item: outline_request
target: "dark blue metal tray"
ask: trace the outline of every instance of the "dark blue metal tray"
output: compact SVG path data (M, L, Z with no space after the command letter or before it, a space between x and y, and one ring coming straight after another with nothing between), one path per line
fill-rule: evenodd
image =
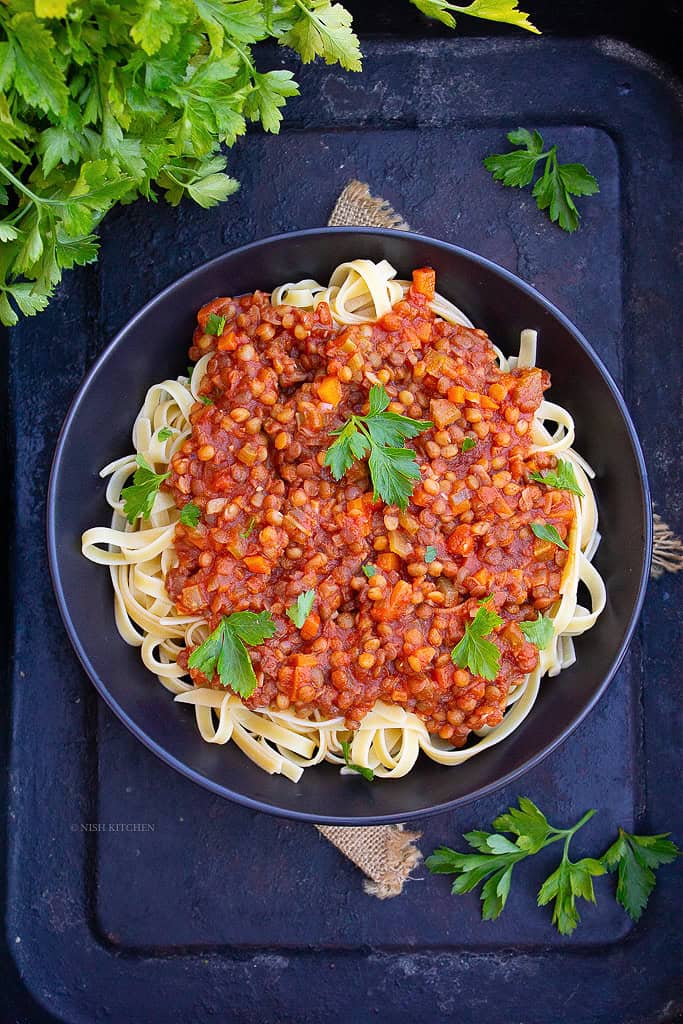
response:
M673 1020L681 1005L679 913L683 891L680 869L666 868L644 920L634 928L608 894L608 880L574 936L562 939L533 902L546 862L528 866L498 923L481 923L476 897L450 898L448 881L419 870L400 899L380 903L362 893L358 873L308 825L274 819L225 802L169 770L133 739L96 697L69 646L51 593L43 537L45 487L59 425L86 367L139 306L181 273L224 250L275 232L323 224L345 181L358 176L391 201L415 229L472 248L520 274L560 307L586 333L624 392L642 439L655 500L680 532L681 465L671 426L678 412L681 199L674 141L681 134L676 84L643 54L608 41L509 38L366 43L367 71L360 78L313 66L301 74L303 97L292 104L280 139L254 134L231 152L230 167L244 184L240 198L215 211L138 204L115 212L105 222L100 263L70 275L48 312L12 331L4 356L10 387L5 510L10 541L10 655L5 707L7 749L6 945L2 954L4 1021L133 1022L273 1021L312 1024L335 1012L352 1022L464 1021L601 1024ZM681 578L667 577L651 584L638 637L606 697L565 744L510 789L424 824L423 851L487 823L521 792L536 800L557 824L572 822L589 806L600 810L576 846L594 850L606 845L617 825L683 833L676 718L682 697L674 633L683 592ZM503 148L505 131L519 123L540 128L570 160L584 161L600 180L601 196L584 201L582 229L570 238L539 215L529 194L496 186L480 165L483 155Z

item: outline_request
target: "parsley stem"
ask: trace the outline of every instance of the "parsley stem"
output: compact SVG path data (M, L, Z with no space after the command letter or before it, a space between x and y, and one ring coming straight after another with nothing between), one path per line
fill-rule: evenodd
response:
M35 204L47 203L51 203L51 201L40 197L35 194L16 177L0 162L0 170L15 187L34 202Z

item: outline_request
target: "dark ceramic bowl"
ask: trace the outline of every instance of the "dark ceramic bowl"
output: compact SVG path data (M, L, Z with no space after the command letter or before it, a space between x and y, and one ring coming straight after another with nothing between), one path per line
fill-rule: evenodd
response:
M71 642L97 690L128 728L166 763L208 789L253 808L293 818L343 824L391 822L445 810L500 788L540 761L572 732L603 694L625 654L641 605L649 569L651 540L651 509L642 452L622 398L602 363L575 327L533 288L486 259L449 244L399 231L337 228L304 231L262 240L217 258L182 277L145 306L114 339L87 375L63 426L54 460L48 498L48 544L55 592ZM299 785L262 772L233 745L215 746L201 741L191 708L179 705L143 666L137 649L125 645L114 624L111 582L106 568L88 562L80 553L80 534L90 526L109 523L110 513L98 471L103 465L129 451L132 422L149 384L183 371L198 307L218 295L239 294L310 276L325 281L337 263L359 257L388 260L406 277L415 266L430 265L437 270L438 290L455 302L508 353L516 353L521 328L536 328L539 333L539 364L552 374L551 398L569 408L577 425L576 447L594 467L603 539L594 562L607 583L608 603L596 626L577 641L577 663L542 688L537 703L526 720L509 738L458 767L440 767L423 756L407 778L370 784L359 778L342 776L329 764L306 771Z

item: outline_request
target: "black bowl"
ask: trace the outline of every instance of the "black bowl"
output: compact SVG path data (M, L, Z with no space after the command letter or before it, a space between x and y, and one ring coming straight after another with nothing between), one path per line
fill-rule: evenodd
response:
M130 730L164 761L207 789L256 809L315 822L362 824L398 821L451 808L501 787L537 763L566 738L601 697L624 656L640 610L649 569L652 525L649 492L641 449L623 399L598 357L574 326L533 288L488 260L452 245L400 231L347 228L302 231L259 241L212 260L181 278L148 303L114 339L85 378L62 428L54 460L48 496L48 547L54 587L69 637L85 669L101 695ZM305 772L300 784L263 773L233 745L213 746L201 741L191 708L179 705L142 665L138 650L126 645L115 630L110 573L80 555L80 535L88 526L108 524L110 515L98 471L103 465L129 451L132 422L149 384L183 371L198 307L218 295L243 293L310 276L325 281L336 264L358 257L388 260L406 277L415 266L430 265L436 269L439 291L459 305L508 355L517 352L521 328L539 330L539 364L552 374L551 398L569 408L577 425L576 447L594 467L603 538L595 562L607 585L608 603L596 626L577 642L577 663L542 688L537 703L524 723L507 739L458 767L441 767L421 756L408 778L369 784L357 777L343 777L329 764Z

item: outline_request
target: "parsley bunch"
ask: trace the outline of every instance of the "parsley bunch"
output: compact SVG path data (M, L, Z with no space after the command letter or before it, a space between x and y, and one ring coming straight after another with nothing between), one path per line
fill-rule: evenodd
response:
M447 847L437 848L425 863L431 873L448 873L456 876L451 888L454 895L469 892L481 884L482 917L486 920L496 919L504 908L509 894L515 865L556 842L563 842L561 862L542 885L536 898L539 907L553 902L552 922L561 934L571 934L581 920L576 904L577 897L596 903L592 878L618 869L617 900L633 920L638 920L656 883L654 869L675 859L681 852L667 837L669 833L652 836L634 836L620 829L617 841L599 858L586 857L574 862L569 858L571 839L596 813L590 809L573 827L562 829L551 825L545 816L531 800L520 796L517 807L512 807L492 823L497 832L473 831L463 836L475 853L462 853ZM513 841L502 833L514 835Z
M338 438L327 451L324 465L328 467L337 481L346 473L355 460L361 459L369 452L368 466L373 486L375 500L380 498L389 505L395 505L404 510L420 472L413 449L403 447L404 440L415 437L434 426L431 421L418 421L396 413L386 412L391 399L382 385L374 385L369 392L369 412L367 416L352 415L343 427L331 433Z
M548 210L550 219L566 231L573 232L579 227L580 215L571 196L588 196L600 192L597 181L582 164L562 164L558 162L556 145L544 152L544 140L538 131L530 132L522 127L506 134L509 141L520 148L509 153L491 155L484 160L484 165L492 174L494 178L507 186L521 188L531 183L538 163L545 160L543 172L534 185L533 195L540 210Z
M239 183L226 173L226 159L220 151L245 133L248 121L259 122L265 131L278 133L286 100L300 92L290 70L258 71L251 46L269 37L297 52L305 64L318 57L353 71L361 71L361 52L347 8L330 0L126 0L120 3L92 0L5 0L0 5L0 322L10 326L18 321L18 312L32 316L46 307L65 269L95 261L98 250L97 227L112 205L142 197L155 202L160 192L173 206L185 197L208 209L236 192ZM511 0L475 0L470 8L456 8L442 0L414 0L425 14L454 25L449 9L532 29Z

